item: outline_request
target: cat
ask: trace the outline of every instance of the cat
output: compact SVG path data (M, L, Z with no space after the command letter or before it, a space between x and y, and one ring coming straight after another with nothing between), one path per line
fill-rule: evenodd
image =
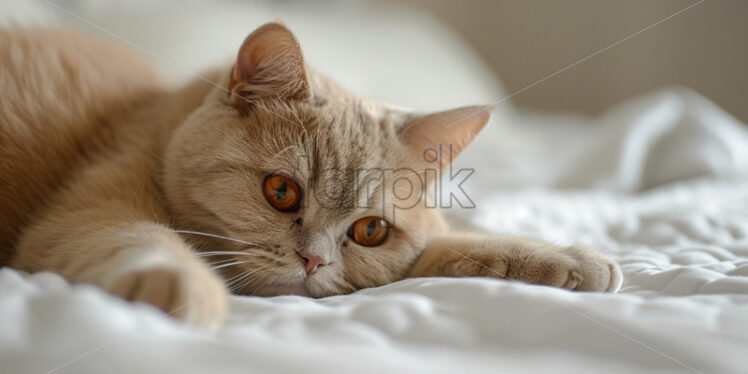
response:
M291 294L318 297L347 293L412 277L475 276L508 279L581 291L615 292L623 282L620 266L600 253L579 245L563 247L528 238L450 232L433 202L435 172L445 169L489 121L489 109L477 106L424 115L360 99L306 66L297 39L283 22L271 22L256 29L242 42L233 67L215 70L179 89L170 88L146 63L125 49L61 30L11 28L0 31L0 264L29 272L54 271L72 282L88 282L129 300L147 302L188 323L218 327L226 317L229 293L265 296ZM451 150L438 160L436 150ZM411 194L402 197L406 183Z

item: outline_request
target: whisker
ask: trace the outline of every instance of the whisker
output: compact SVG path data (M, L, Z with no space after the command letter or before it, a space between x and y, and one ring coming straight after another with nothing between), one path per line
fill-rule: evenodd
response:
M242 264L246 263L248 261L234 261L236 262L232 262L216 266L212 267L213 270L221 269L222 268L235 265Z
M248 281L252 279L251 275L258 271L257 270L256 268L255 270L247 272L245 272L243 276L235 280L229 287L230 292L233 293L242 288L246 285Z
M234 258L227 258L229 259L225 259L213 262L208 263L208 265L212 267L212 266L217 265L223 263L234 261L236 261L236 259Z
M239 278L243 278L249 271L245 271L226 279L224 282L231 293L233 291L231 287L233 287L231 285L236 283L239 279Z
M279 274L277 275L271 279L264 282L264 284L259 284L258 282L257 286L252 289L249 293L250 294L255 294L262 286L266 285L270 285L282 276L284 274Z
M207 251L203 252L197 252L194 256L201 257L211 256L218 255L241 255L243 256L262 257L261 255L244 252L238 251Z
M259 248L270 249L267 247L259 244L246 241L225 236L221 235L202 232L189 230L173 230L177 233L185 234L189 234L203 236L215 238L236 242L252 246L261 247Z
M264 267L259 267L261 268L254 269L250 271L245 272L240 278L233 280L229 288L232 293L244 287L253 280L252 274L253 275L259 271L264 269Z
M249 284L257 279L256 274L260 271L276 263L273 261L261 267L252 270L245 273L239 278L231 281L232 285L229 286L229 288L232 293L247 286ZM291 252L279 257L278 259L282 259L286 257L293 252ZM258 287L262 285L258 285Z

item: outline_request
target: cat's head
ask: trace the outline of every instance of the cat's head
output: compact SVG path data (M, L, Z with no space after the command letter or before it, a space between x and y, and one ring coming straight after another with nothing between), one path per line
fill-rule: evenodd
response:
M297 294L319 297L385 284L403 278L431 237L447 229L436 209L433 193L436 176L467 145L486 123L490 114L482 107L463 108L429 115L420 115L358 98L306 67L297 40L285 26L271 22L251 33L241 47L235 64L200 106L177 129L170 140L165 159L165 188L178 228L231 237L235 241L187 234L198 250L240 253L206 256L218 268L238 293L262 295Z

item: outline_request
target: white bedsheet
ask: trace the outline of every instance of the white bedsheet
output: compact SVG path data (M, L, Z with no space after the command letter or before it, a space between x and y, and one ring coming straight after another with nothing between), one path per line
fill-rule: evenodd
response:
M748 369L748 174L745 168L746 128L694 93L677 89L662 91L621 106L597 118L585 120L546 115L518 115L511 126L496 124L464 159L478 169L469 186L478 208L453 213L453 219L495 232L527 234L562 243L578 241L598 247L619 259L627 276L620 294L583 294L510 282L479 279L417 279L321 300L292 297L261 298L233 297L229 324L213 333L180 325L145 305L130 305L85 285L70 286L56 275L45 273L28 276L0 268L0 373L107 373L304 372L308 373L641 372L668 372L739 373ZM519 189L498 188L506 169L517 173L514 184L527 186ZM484 148L493 143L493 153L508 157L501 166ZM533 179L532 174L547 169L555 174Z
M748 129L698 95L684 89L669 89L630 101L596 118L512 112L505 104L495 120L459 160L457 166L477 169L466 185L477 208L450 212L454 223L495 232L531 235L560 243L583 242L619 258L627 277L619 295L579 294L523 284L479 279L428 279L410 280L349 295L316 300L293 297L262 298L233 297L229 324L213 333L180 325L147 305L130 305L87 285L70 285L52 273L28 275L0 268L0 373L274 373L289 372L322 373L671 372L740 373L748 366ZM306 8L287 7L283 14L302 40L310 61L365 96L426 109L485 102L502 97L500 86L472 51L432 19L399 10L374 14L347 9L340 4L331 12L318 6ZM191 3L169 1L168 17L141 9L152 2L119 2L115 11L95 0L57 1L84 17L195 72L216 62L217 56L229 56L248 29L275 16L275 4L260 2ZM6 16L74 27L86 32L106 34L42 1L0 1L0 25ZM185 79L189 74L148 54L171 79ZM212 53L194 53L210 46Z

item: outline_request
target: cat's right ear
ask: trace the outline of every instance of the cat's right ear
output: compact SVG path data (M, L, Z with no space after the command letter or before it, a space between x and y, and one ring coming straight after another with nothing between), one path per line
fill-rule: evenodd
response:
M233 96L239 106L251 105L251 102L269 98L306 100L311 96L310 87L300 46L295 37L287 27L279 23L274 22L265 24L254 31L245 39L238 53L237 60L232 71L229 86L229 95Z

